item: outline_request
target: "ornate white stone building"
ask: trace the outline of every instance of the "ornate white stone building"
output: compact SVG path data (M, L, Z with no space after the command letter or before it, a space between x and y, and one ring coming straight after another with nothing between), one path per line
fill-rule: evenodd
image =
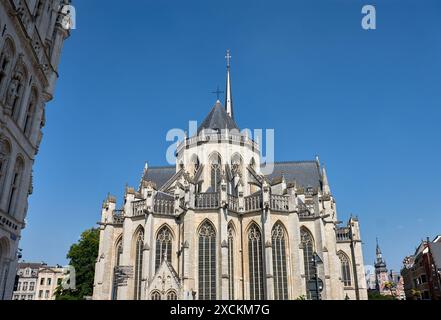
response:
M27 198L32 192L32 167L43 135L41 130L45 124L45 104L52 99L55 85L58 75L57 69L64 40L69 36L68 19L69 0L0 0L0 299L11 299L17 267L17 252L21 231L25 226L25 219L27 212Z
M171 167L145 167L138 189L126 187L123 208L116 208L116 197L110 196L104 201L101 214L99 254L95 269L94 299L205 299L244 299L248 300L313 298L315 290L315 270L313 257L316 252L322 261L318 266L318 284L323 287L321 299L368 299L358 218L352 218L342 227L337 217L335 200L331 192L325 170L320 164L318 159L311 161L275 163L271 174L262 174L260 146L246 134L239 132L234 118L231 88L229 54L228 55L225 108L218 100L194 136L190 136L177 146L176 165Z

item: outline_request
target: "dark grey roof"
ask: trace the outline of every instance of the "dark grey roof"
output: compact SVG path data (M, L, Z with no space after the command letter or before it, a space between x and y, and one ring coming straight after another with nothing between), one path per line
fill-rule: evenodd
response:
M198 130L198 134L204 129L223 130L227 128L230 130L235 129L239 130L239 128L235 122L227 113L225 109L218 100L215 105L212 109L208 115L199 127Z
M270 180L278 179L283 175L287 183L295 181L298 187L311 187L320 189L322 181L320 170L316 161L302 161L300 162L280 162L274 164L274 170L272 174L265 176ZM176 166L169 166L167 167L149 167L144 177L145 180L154 182L159 190L176 172Z
M295 181L297 186L302 187L311 187L320 189L322 183L320 170L318 165L316 161L302 161L298 162L279 162L274 164L274 168L273 173L266 176L271 181L279 178L283 175L287 183Z
M158 189L164 185L176 172L176 167L174 166L169 166L165 167L150 167L148 168L146 173L143 178L143 179L147 181L151 181L155 183Z

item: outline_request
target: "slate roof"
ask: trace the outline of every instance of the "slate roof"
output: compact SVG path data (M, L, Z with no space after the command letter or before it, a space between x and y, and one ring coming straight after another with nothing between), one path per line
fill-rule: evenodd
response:
M274 165L274 170L272 174L265 176L271 181L280 179L283 174L287 183L291 182L296 181L297 186L304 187L311 187L321 189L322 179L319 167L316 161L299 161L297 162L276 162Z
M278 179L283 175L287 183L295 181L298 187L305 187L321 188L322 180L320 170L316 161L300 161L298 162L279 162L274 164L274 170L272 174L265 176L272 181L273 180ZM144 177L145 180L152 181L160 188L176 173L176 166L170 166L168 167L149 167Z
M229 116L219 100L218 100L210 112L205 119L201 124L198 129L198 134L204 129L223 130L227 128L230 130L235 129L239 130L239 128L233 119Z
M145 180L154 182L158 188L162 187L176 172L176 167L174 166L168 166L164 167L149 167L143 178Z

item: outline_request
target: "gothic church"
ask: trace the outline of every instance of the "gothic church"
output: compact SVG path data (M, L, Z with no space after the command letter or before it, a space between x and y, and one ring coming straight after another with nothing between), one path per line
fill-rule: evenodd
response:
M349 299L367 299L367 294L359 222L357 218L352 218L343 226L337 217L336 204L329 185L325 169L318 160L274 163L273 173L263 175L259 143L240 131L234 117L230 73L230 56L227 52L227 73L225 106L218 100L198 129L197 134L186 138L176 148L176 165L168 167L150 167L146 165L138 189L126 187L123 208L116 208L116 198L110 195L103 203L101 216L99 253L96 264L93 298L97 300L239 300Z

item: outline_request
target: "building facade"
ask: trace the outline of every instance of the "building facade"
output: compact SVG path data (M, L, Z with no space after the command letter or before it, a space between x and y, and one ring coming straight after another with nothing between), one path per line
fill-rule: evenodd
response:
M150 167L146 165L138 188L126 187L123 208L116 208L116 197L110 196L104 201L101 214L99 255L96 264L93 298L97 300L184 299L190 300L241 299L249 300L314 298L316 290L314 286L316 272L321 288L321 299L367 299L367 295L359 221L352 217L345 226L340 226L337 216L336 203L330 188L325 169L318 160L275 163L269 173L262 161L259 143L250 138L246 131L240 132L234 117L230 73L230 57L228 53L225 106L218 100L195 134L185 138L176 148L176 165L169 167ZM315 267L312 259L317 256L321 262Z
M17 270L17 274L15 284L13 295L13 300L35 300L36 295L36 291L39 269L43 267L43 265L39 263L27 263L23 262L18 264Z
M48 266L43 263L22 263L24 262L18 264L18 269L12 300L54 300L57 287L61 285L65 275L64 269L58 265L54 267Z
M55 84L58 77L58 65L64 40L70 35L65 21L68 14L65 8L68 4L68 0L0 0L0 7L0 299L11 299L17 265L17 252L21 231L25 226L25 219L27 212L27 198L32 192L32 167L42 139L42 129L45 124L45 104L53 98Z
M410 300L441 300L441 236L437 236L433 241L427 240L421 242L413 255L408 256L404 259L401 274L404 280L404 286L406 298Z
M55 300L55 294L56 290L62 283L64 276L64 270L61 266L51 267L46 266L39 269L38 277L37 281L36 290L35 300Z

